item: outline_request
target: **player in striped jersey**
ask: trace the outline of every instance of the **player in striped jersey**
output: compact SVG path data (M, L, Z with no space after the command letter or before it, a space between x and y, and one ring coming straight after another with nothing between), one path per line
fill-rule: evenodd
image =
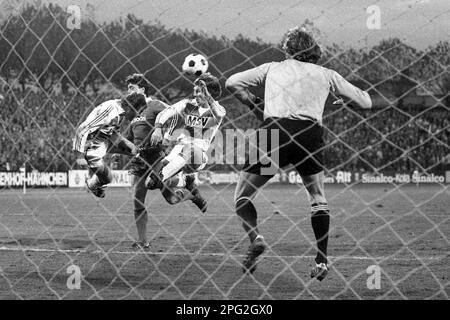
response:
M324 143L323 139L322 116L325 102L331 91L349 98L364 108L370 108L372 104L369 94L352 85L336 72L317 65L321 55L320 48L311 35L300 28L294 28L287 32L283 47L286 53L286 61L267 63L233 75L226 81L226 87L242 102L250 107L257 115L262 115L264 120L258 132L261 138L265 136L271 137L273 132L278 133L279 137L278 145L271 145L272 154L278 155L267 166L260 161L255 164L247 163L241 173L235 194L236 212L243 221L243 226L249 237L251 242L243 263L243 272L253 272L256 268L257 258L265 251L266 245L257 228L257 213L252 201L257 191L265 185L275 173L270 167L281 168L290 164L294 166L301 176L311 205L311 221L317 244L316 264L311 273L311 277L323 280L328 272L327 257L329 222L329 211L324 192L323 155ZM254 95L247 88L265 86L264 101ZM267 143L277 144L273 140Z
M108 153L120 153L133 156L137 155L139 151L137 147L119 133L121 123L126 118L130 120L135 116L137 111L145 104L145 95L138 93L132 93L121 99L116 99L107 101L94 108L94 110L89 114L84 122L80 124L76 131L75 137L73 141L73 150L83 154L87 162L89 170L89 177L86 181L87 188L96 196L102 198L105 196L106 185L112 181L112 174L111 170L104 161L104 156Z
M193 202L204 211L206 211L206 201L200 197L194 181L188 176L183 175L176 177L174 176L182 170L185 172L194 172L202 170L205 166L208 160L206 154L209 148L213 138L224 118L226 113L225 109L215 100L220 97L221 91L220 84L217 78L208 73L205 73L195 80L193 91L194 99L184 99L173 105L161 113L158 117L155 124L155 130L151 138L151 144L156 145L162 141L162 127L169 119L177 114L181 116L185 123L185 127L182 133L178 135L177 143L169 154L162 163L162 169L158 168L153 171L146 180L146 184L149 189L161 188L165 185L182 187L186 187L194 196Z

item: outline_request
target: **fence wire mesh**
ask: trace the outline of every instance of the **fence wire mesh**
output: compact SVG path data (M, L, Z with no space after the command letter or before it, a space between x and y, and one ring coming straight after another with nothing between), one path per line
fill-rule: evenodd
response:
M72 141L77 127L95 106L106 100L118 98L126 91L125 76L141 72L151 82L152 97L172 104L192 94L192 79L181 72L184 57L193 52L207 56L210 72L220 79L223 89L220 102L228 112L220 131L257 129L259 122L249 110L223 88L226 79L234 73L272 61L281 61L285 56L280 44L273 44L240 35L232 40L178 27L170 29L159 22L146 22L128 13L113 21L99 22L92 13L95 6L85 8L28 2L3 1L0 29L1 190L0 239L0 297L24 299L366 299L448 299L450 290L448 273L449 257L449 190L445 175L449 162L450 118L448 33L437 44L421 49L408 44L408 38L416 32L449 19L450 9L432 17L402 38L383 39L376 45L351 48L340 45L322 45L323 54L320 64L336 71L371 95L374 107L364 111L347 104L333 105L334 97L328 98L324 113L326 177L340 184L325 184L331 213L330 246L330 276L321 283L309 278L308 272L315 253L315 240L310 224L309 202L296 174L288 170L275 177L291 183L271 183L262 189L255 201L259 214L259 226L269 246L253 275L242 274L240 266L248 241L235 212L233 179L239 173L242 164L213 162L200 174L201 188L209 202L209 211L202 216L189 202L170 207L156 191L147 194L149 251L135 251L130 248L136 234L132 202L133 188L108 188L106 199L97 199L83 190L58 187L68 179L65 175L39 176L39 172L62 173L83 168L72 149ZM303 25L325 43L333 34L324 35L314 22L330 13L343 2L337 1L321 14L306 21ZM115 170L127 169L130 158L122 156L109 161ZM200 19L216 6L192 13L194 19ZM225 183L216 185L211 181L224 172ZM299 3L279 15L281 20ZM226 26L231 21L218 21L218 28ZM23 177L29 177L24 190L16 188L24 186ZM47 178L50 187L40 188ZM272 19L259 25L278 23ZM384 24L394 23L399 15Z

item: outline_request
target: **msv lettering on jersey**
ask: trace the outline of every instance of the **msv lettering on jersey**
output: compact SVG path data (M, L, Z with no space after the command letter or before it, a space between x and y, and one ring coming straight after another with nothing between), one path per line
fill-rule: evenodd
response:
M202 117L191 115L187 115L185 119L185 123L187 126L196 127L205 127L207 124L210 117Z

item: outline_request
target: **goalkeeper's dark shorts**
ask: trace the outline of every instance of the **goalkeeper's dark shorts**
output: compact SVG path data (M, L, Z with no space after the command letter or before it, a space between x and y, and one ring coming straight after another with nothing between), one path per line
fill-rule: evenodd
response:
M323 150L325 145L323 137L323 128L317 121L303 120L296 120L281 118L267 118L261 125L256 134L257 138L257 147L260 152L256 158L252 152L252 146L250 141L249 147L249 151L246 157L246 162L242 170L246 172L262 175L274 175L273 168L280 169L292 164L301 175L310 175L318 173L324 170L323 163ZM268 157L261 157L261 153L267 152ZM278 142L275 140L278 132Z

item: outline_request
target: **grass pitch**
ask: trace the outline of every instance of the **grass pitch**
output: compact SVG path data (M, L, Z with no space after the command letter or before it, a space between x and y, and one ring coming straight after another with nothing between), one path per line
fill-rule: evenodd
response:
M242 274L240 264L249 242L233 209L234 186L204 187L200 189L209 201L209 211L203 215L190 203L169 206L158 192L152 190L147 197L147 208L149 212L148 233L152 246L149 252L136 252L130 247L135 235L135 229L130 190L125 188L109 189L105 199L97 199L80 189L31 189L24 195L18 190L1 190L0 197L2 208L0 215L0 299L427 299L448 299L450 293L449 268L450 203L448 186L436 185L415 186L369 185L344 186L340 185L327 185L326 190L331 212L331 226L329 242L330 273L322 283L308 278L313 259L315 243L310 221L309 206L302 186L286 185L268 185L254 201L259 214L260 229L269 247L259 261L258 268L252 276ZM66 269L72 265L79 266L82 277L80 289L70 290L66 284L70 274ZM381 275L379 289L372 286L373 265L378 266Z

